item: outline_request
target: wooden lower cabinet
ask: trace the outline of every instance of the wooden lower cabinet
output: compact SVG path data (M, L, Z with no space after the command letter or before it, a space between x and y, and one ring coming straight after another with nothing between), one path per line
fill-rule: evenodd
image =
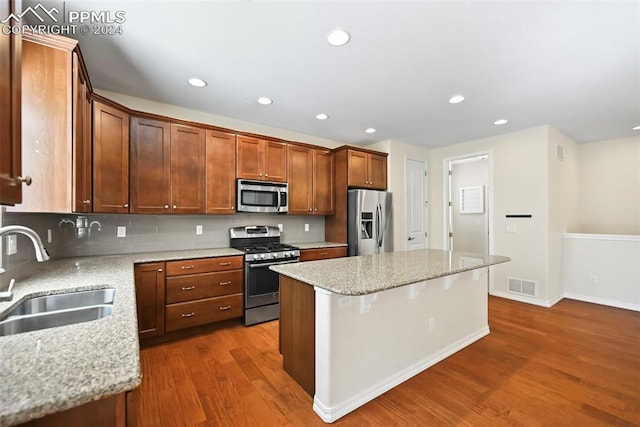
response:
M158 336L164 333L165 280L165 262L135 264L134 270L139 338L142 339Z
M300 250L300 261L307 261L327 259L334 258L343 257L347 257L347 246L337 247L324 248L312 249Z
M111 396L95 401L89 402L83 405L20 424L21 427L54 427L85 426L90 425L93 427L126 427L126 403L125 392Z

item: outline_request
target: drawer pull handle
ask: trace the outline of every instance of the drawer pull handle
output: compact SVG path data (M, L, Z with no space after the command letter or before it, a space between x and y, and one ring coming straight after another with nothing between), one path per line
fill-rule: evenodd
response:
M328 255L328 252L320 252L320 255L323 256L324 256Z
M229 305L227 306L221 306L219 309L222 311L231 309L231 306Z
M189 265L187 266L182 266L181 269L183 270L194 269L195 267L195 265Z
M181 287L181 290L184 291L188 291L192 290L196 288L196 286L189 286L185 287Z
M189 313L184 313L181 315L183 318L187 318L195 316L195 312L191 312Z
M231 281L228 281L224 282L220 282L219 284L220 286L224 286L228 285L232 283Z
M220 262L219 265L222 266L227 266L231 265L231 262Z

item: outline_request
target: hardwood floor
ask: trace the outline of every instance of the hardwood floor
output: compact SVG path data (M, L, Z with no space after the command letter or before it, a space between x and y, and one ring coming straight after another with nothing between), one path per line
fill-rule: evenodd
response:
M489 318L491 334L335 422L338 426L640 426L640 313L565 299L549 309L497 298L489 297ZM282 369L282 360L278 350L278 321L245 328L240 325L141 350L143 384L128 395L128 425L137 427L184 426L316 426L325 425L312 410L312 400Z

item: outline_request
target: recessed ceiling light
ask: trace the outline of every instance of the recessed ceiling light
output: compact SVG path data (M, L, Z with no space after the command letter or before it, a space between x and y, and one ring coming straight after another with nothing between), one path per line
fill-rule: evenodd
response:
M376 129L374 128L367 128L365 131L366 133L371 134L376 132Z
M449 103L456 104L461 102L465 100L464 96L460 95L454 95L449 99Z
M201 88L206 86L207 84L208 83L203 80L198 78L190 78L188 81L189 84L195 87L197 87Z
M324 120L328 119L329 116L327 114L323 113L320 113L315 116L317 120Z
M339 29L332 30L327 36L328 43L334 46L342 46L349 42L350 38L350 34L348 31Z
M640 125L638 126L636 126L631 129L633 130L640 130Z
M509 121L505 119L499 119L494 122L494 125L503 125L507 123Z
M257 102L262 105L269 105L273 103L273 100L267 97L262 97L258 98Z

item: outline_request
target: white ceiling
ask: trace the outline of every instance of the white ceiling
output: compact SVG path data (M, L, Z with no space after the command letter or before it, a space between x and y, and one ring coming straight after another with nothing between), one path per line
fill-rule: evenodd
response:
M353 144L361 144L390 139L431 148L546 124L552 125L580 143L640 134L631 128L640 125L640 1L609 1L597 2L560 1L391 2L141 1L41 1L46 5L64 6L66 12L72 10L126 12L122 36L78 36L94 87ZM349 29L352 41L341 48L328 45L325 35L334 28ZM188 86L187 79L196 75L209 83L203 90ZM447 103L453 94L463 94L467 99L459 105ZM258 105L256 99L264 95L275 100L271 106ZM328 113L328 121L315 120L316 113ZM492 123L503 117L510 122L498 127ZM379 131L371 136L363 131L372 126ZM36 5L37 1L25 1L26 5Z

